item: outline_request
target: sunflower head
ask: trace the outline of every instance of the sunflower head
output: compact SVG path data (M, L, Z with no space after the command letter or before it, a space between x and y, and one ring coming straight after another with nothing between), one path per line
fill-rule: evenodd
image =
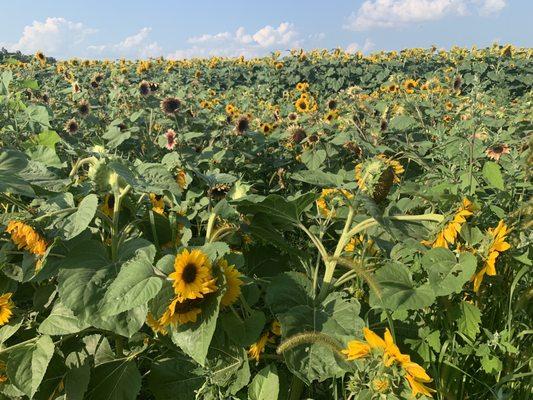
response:
M418 82L412 79L409 79L405 81L404 80L403 85L405 92L410 94L414 93L415 89L418 85Z
M224 198L230 190L230 186L227 184L217 184L209 188L207 193L209 197L215 200L220 200Z
M273 129L273 128L272 124L266 123L262 123L260 127L261 131L265 134L270 134Z
M298 113L306 113L310 111L310 105L308 99L304 98L305 97L300 97L295 103L295 107Z
M327 106L329 110L335 110L337 107L337 101L333 99L332 99L328 101Z
M174 292L180 300L203 298L205 294L211 293L216 290L216 285L211 273L211 263L207 255L198 249L192 250L190 253L186 248L181 254L177 255L174 264L174 272L168 276L173 282Z
M100 206L100 210L106 215L111 218L113 217L114 209L115 199L113 194L109 193L105 195L102 205Z
M88 101L86 100L81 100L78 104L77 108L79 113L82 117L84 117L88 115L90 111L90 106Z
M249 120L247 116L241 116L237 121L235 128L236 131L240 134L244 134L249 128Z
M181 105L181 101L177 98L173 97L168 97L161 101L160 106L161 109L165 114L170 115L175 115L175 114L179 109Z
M398 176L404 172L403 168L400 163L387 157L384 155L379 155L371 159L357 165L355 169L356 181L361 191L366 192L377 202L383 201L388 194L394 182L399 182Z
M78 131L79 127L79 125L77 121L73 118L72 118L65 123L64 128L65 131L70 134L74 134Z
M0 326L4 325L9 322L13 314L12 308L13 310L14 305L11 299L12 295L12 293L6 293L1 295L0 296Z
M226 290L221 299L221 305L225 307L229 306L236 302L241 292L241 287L243 283L241 279L241 275L234 265L229 265L226 259L222 259L217 263L225 277L226 283Z
M142 96L146 96L150 94L151 93L150 84L149 82L143 80L139 85L139 92Z

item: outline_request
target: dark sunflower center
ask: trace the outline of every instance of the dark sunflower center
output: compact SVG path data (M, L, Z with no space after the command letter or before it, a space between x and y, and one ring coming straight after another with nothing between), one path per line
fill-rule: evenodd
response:
M492 151L496 153L502 153L503 151L503 146L501 145L497 145L492 148Z
M193 264L187 264L184 269L182 275L183 280L187 283L189 284L195 281L195 279L197 275L197 269L195 265Z
M114 207L114 195L110 195L107 200L107 205L109 209L113 209Z

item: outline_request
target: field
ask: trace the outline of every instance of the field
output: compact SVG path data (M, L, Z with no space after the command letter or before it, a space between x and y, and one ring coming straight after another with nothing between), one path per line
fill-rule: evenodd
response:
M528 399L533 394L531 240L531 161L533 50L496 45L483 49L412 49L367 55L330 51L299 52L262 58L120 61L54 60L43 55L0 54L0 399L252 399Z

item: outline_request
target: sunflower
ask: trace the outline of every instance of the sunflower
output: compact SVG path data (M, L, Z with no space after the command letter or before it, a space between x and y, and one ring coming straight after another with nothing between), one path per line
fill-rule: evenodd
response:
M79 127L79 125L77 121L73 118L72 118L65 123L64 128L65 131L70 134L74 134L78 131Z
M290 112L292 113L289 113L287 117L289 120L290 121L294 122L295 121L298 119L298 114L294 112Z
M453 86L453 90L455 91L459 91L461 89L462 83L462 78L459 76L458 76L454 79Z
M304 129L300 127L297 126L290 128L289 132L291 135L290 139L293 143L297 144L303 141L307 136L307 135Z
M226 113L230 115L232 115L236 110L235 106L234 106L231 104L227 104L225 108Z
M173 97L168 97L161 101L160 106L161 110L166 114L171 116L176 114L175 113L177 112L181 105L181 101L177 98Z
M205 294L213 292L217 289L216 285L211 273L211 263L207 255L198 249L192 250L190 253L186 248L181 254L177 255L174 264L174 272L169 275L169 279L173 280L173 287L179 301L187 299L192 299L203 298Z
M187 185L187 176L185 171L183 170L179 170L176 177L176 181L181 189L185 189Z
M222 199L226 196L230 189L230 186L227 184L219 183L209 188L207 192L207 195L211 198L218 201Z
M267 123L262 123L260 126L261 131L265 134L267 134L271 132L273 128L273 126L271 124Z
M308 100L302 97L300 97L295 103L295 107L297 111L301 113L305 113L309 112L310 108L310 105Z
M414 93L415 89L418 85L418 82L412 79L409 79L403 82L403 87L406 93L410 94Z
M150 84L149 82L143 80L143 81L140 82L139 87L139 93L143 96L149 95L151 93Z
M386 378L377 378L373 380L372 381L372 386L373 390L379 393L383 393L387 391L389 389L390 385L390 384L389 380L385 377Z
M489 147L485 152L485 153L490 159L498 161L502 155L506 154L510 154L510 147L506 144L499 144Z
M165 336L168 332L165 325L161 323L161 321L157 319L155 319L153 315L149 312L146 317L146 324L152 329L154 333L160 333Z
M221 306L226 307L232 305L238 298L241 292L241 287L243 283L241 279L241 275L237 269L232 265L228 265L227 260L221 259L218 264L222 271L226 279L226 291L221 299Z
M299 82L296 86L296 90L302 92L308 89L309 87L309 83Z
M10 220L6 228L6 232L11 234L12 241L17 245L18 249L24 249L37 256L42 256L45 254L47 245L43 237L30 226L21 221Z
M82 117L84 117L88 115L90 111L90 107L89 103L85 100L81 100L78 104L77 108L79 113Z
M423 244L433 247L441 247L448 248L450 244L454 244L464 223L465 223L467 218L473 215L474 206L468 199L464 198L461 205L457 210L451 222L448 223L437 235L433 241L422 241Z
M387 89L389 93L394 93L398 92L399 88L399 86L395 84L390 84L387 88Z
M326 188L322 190L321 195L316 202L321 215L322 214L325 217L333 217L335 214L335 206L339 207L344 205L346 197L348 199L354 198L352 194L346 190L342 189L334 189Z
M46 58L44 54L40 51L37 51L35 54L35 58L37 59L41 66L44 66L46 63Z
M474 292L478 292L481 284L485 275L493 276L496 275L496 270L495 266L497 258L501 253L510 249L511 245L506 240L509 230L503 220L500 220L498 224L495 228L489 228L488 233L491 240L484 263L483 268L472 277L472 281L474 282Z
M248 354L251 358L256 360L256 362L258 362L262 353L265 351L266 344L270 341L270 333L266 330L260 337L258 341L253 344L249 347Z
M164 215L164 211L165 205L164 200L162 195L158 195L154 193L150 193L149 196L153 211L159 214Z
M166 143L165 146L168 150L172 150L176 147L177 143L176 136L177 136L175 131L172 129L168 129L166 133L165 134Z
M113 217L114 209L115 199L113 194L106 194L104 198L103 203L100 207L100 210L106 215L111 218Z
M348 347L341 351L346 357L346 359L350 361L365 357L369 355L371 350L370 346L366 343L361 341L356 340L348 341Z
M171 302L159 320L159 324L163 326L185 324L189 322L195 323L198 316L202 311L200 307L199 307L201 299L187 300L180 299L177 295Z
M404 171L403 166L397 161L380 153L379 155L362 163L357 164L355 168L355 176L358 186L361 191L369 193L374 199L377 202L383 201L388 194L393 184L401 182L399 177Z
M9 322L13 314L12 310L14 306L14 305L11 299L12 295L12 293L6 293L0 296L0 326L1 326Z
M330 99L327 104L328 109L331 110L335 110L337 108L337 104L336 100L332 99Z
M324 116L324 120L328 122L330 122L338 118L339 115L337 110L331 110Z
M235 130L240 134L242 134L246 132L249 128L249 120L247 116L241 116L237 121L236 125L235 126Z

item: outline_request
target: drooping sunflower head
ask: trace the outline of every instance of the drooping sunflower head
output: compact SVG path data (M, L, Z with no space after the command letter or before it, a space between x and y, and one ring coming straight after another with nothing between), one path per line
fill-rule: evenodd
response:
M140 82L139 87L139 92L142 96L146 96L150 94L151 93L150 84L149 82L143 80L143 81Z
M65 123L64 128L65 131L70 134L74 134L78 131L79 127L79 125L77 121L73 118L72 118Z
M152 329L154 333L160 333L161 335L165 335L169 332L168 331L165 324L162 323L160 319L157 319L149 312L146 317L146 324Z
M9 322L13 314L12 308L13 310L14 305L11 299L12 295L12 293L6 293L1 295L0 296L0 326L4 325Z
M44 238L31 226L22 221L14 220L10 220L5 231L11 235L11 240L17 245L18 249L24 249L37 256L43 256L46 252L47 244Z
M394 182L399 182L399 175L403 173L404 169L399 162L381 154L375 157L357 165L355 169L355 175L357 183L361 191L366 192L377 202L384 200L388 194Z
M186 248L181 254L177 255L174 264L174 272L168 276L173 282L174 291L180 300L203 298L205 294L216 291L216 285L211 272L211 263L207 255L198 249L192 250L190 253Z
M227 194L229 191L231 187L227 184L220 183L213 186L208 189L207 193L209 197L215 200L220 200L224 198Z
M87 116L90 112L90 106L88 101L86 100L81 100L78 104L77 109L79 114L83 117Z
M241 292L241 287L243 283L241 279L241 275L234 265L229 265L227 260L223 259L218 262L218 264L225 277L226 281L226 290L221 299L221 306L226 307L232 305L238 298Z
M113 194L109 193L105 195L102 205L100 206L100 210L106 215L111 218L112 218L114 211L114 207L115 199Z
M168 97L161 101L160 106L161 109L165 114L170 115L175 115L175 114L179 109L181 105L181 101L177 98L173 97Z

